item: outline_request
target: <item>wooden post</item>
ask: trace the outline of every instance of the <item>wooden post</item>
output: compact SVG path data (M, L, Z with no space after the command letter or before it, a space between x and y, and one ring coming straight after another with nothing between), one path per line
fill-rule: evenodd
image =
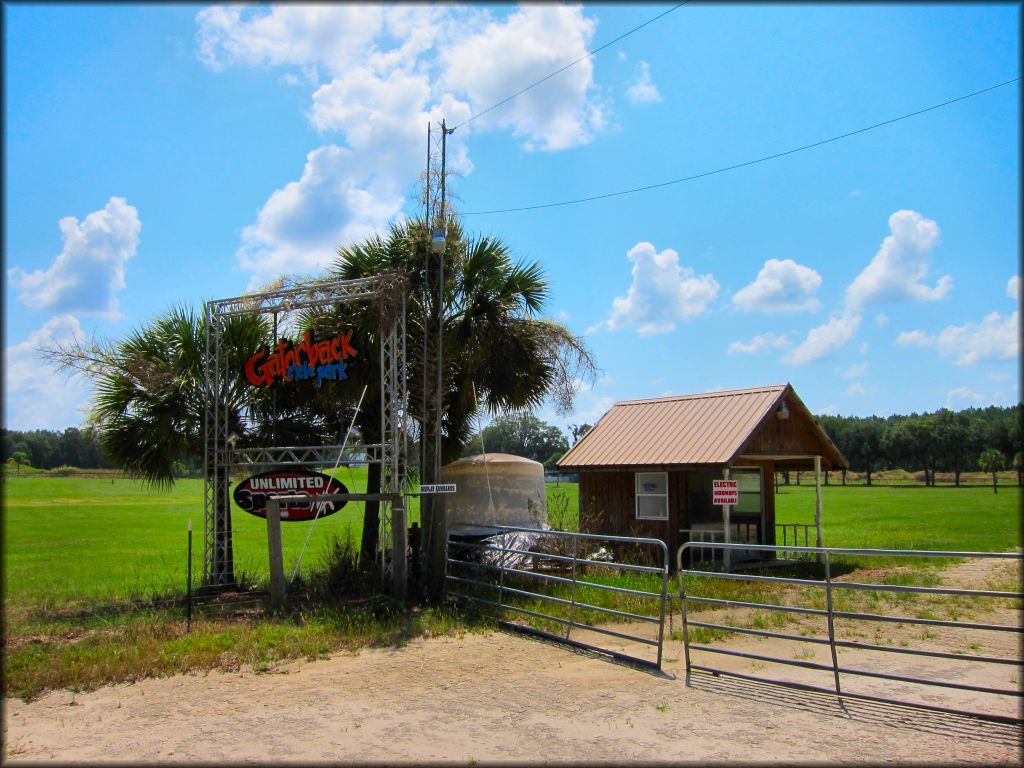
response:
M817 455L814 458L815 482L815 516L816 538L816 547L823 547L822 526L822 505L821 482L821 457ZM818 556L819 562L822 557L819 552Z
M283 607L285 600L285 584L282 547L281 528L280 502L276 499L270 498L267 504L267 524L269 557L270 579L271 607L275 613Z
M191 518L189 518L188 523L187 554L187 631L190 632L193 609L192 590L192 569L193 547L193 531Z
M404 603L407 597L408 569L408 542L407 516L403 498L399 494L392 505L392 596L397 600Z
M731 505L723 505L724 541L724 543L729 544L731 539L731 524L730 520L731 512ZM727 548L723 550L723 559L724 567L727 572L730 570L731 562L731 551ZM727 480L730 479L730 470L727 466L723 471L723 479Z

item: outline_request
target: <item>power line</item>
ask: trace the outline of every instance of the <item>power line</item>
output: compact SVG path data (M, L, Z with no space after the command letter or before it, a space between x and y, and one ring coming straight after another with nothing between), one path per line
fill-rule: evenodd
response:
M659 188L694 180L757 164L789 155L843 139L938 109L985 93L1022 80L1022 75L1010 80L910 113L836 136L799 147L752 160L677 179L624 190L559 202L483 211L463 212L463 216L518 212L571 205L625 195Z
M634 28L624 33L546 76L482 111L474 114L464 121L451 129L453 131L460 128L517 97L566 70L587 59L608 47L671 13L691 1L685 0Z

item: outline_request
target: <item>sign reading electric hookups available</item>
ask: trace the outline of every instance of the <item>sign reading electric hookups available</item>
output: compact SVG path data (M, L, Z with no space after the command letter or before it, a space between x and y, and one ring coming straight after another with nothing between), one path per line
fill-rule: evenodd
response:
M234 490L234 500L242 510L265 519L267 514L267 503L270 495L306 496L308 500L282 504L281 521L306 521L331 515L345 506L346 501L318 501L317 496L348 493L346 486L335 478L328 475L299 468L264 472L241 481Z
M713 480L713 504L718 505L734 505L738 503L738 480Z

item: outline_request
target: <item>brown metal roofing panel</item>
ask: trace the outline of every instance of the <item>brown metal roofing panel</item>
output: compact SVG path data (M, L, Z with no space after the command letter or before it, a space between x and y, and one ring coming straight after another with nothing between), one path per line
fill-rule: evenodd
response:
M786 385L618 402L583 439L579 441L558 464L566 466L589 466L699 464L727 464L747 440L785 389Z

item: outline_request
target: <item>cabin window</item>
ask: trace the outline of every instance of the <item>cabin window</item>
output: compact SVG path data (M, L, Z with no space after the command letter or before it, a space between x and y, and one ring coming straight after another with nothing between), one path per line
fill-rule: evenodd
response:
M645 472L636 474L636 518L668 520L668 493L667 472Z

